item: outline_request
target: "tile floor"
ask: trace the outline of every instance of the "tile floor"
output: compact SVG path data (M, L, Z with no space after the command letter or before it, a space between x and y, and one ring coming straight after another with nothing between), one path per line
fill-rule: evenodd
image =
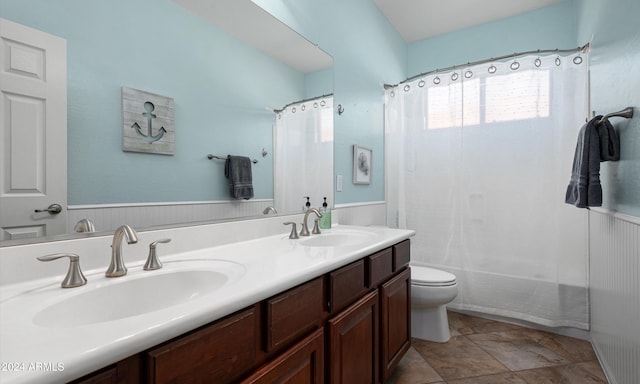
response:
M388 380L387 384L581 384L608 383L590 343L586 341L453 312L449 312L449 323L452 337L448 343L437 343L413 339L411 348L399 364L393 376Z

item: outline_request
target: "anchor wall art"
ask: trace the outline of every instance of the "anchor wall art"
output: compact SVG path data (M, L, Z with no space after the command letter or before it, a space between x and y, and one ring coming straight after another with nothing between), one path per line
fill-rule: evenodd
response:
M123 151L148 153L168 155L175 155L174 99L167 97L122 86L123 143Z

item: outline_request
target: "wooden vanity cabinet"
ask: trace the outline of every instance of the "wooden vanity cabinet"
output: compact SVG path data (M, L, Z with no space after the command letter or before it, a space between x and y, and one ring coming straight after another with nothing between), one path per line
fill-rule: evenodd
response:
M410 345L410 296L409 241L407 240L363 258L271 297L240 311L88 375L73 382L77 384L146 383L262 383L317 384L321 383L376 384L387 380Z
M411 313L410 294L409 243L407 241L380 251L361 260L341 268L331 273L329 281L330 301L338 296L339 304L329 304L330 309L340 309L347 303L352 303L354 297L360 299L337 314L332 311L327 327L327 375L329 383L353 383L374 384L386 381L411 345L410 324ZM350 293L362 289L358 294L337 294L345 287L351 287ZM363 292L370 292L363 296Z

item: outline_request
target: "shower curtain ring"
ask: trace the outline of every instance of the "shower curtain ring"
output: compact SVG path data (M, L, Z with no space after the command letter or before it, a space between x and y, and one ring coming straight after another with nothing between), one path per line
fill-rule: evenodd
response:
M438 75L438 69L436 69L436 75L433 80L433 83L437 85L440 84L441 80Z

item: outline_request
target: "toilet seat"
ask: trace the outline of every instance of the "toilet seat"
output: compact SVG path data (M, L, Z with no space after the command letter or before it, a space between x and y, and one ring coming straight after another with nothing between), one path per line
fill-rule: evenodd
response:
M456 284L456 276L448 272L421 266L411 266L411 284L419 286L436 287L451 286Z

